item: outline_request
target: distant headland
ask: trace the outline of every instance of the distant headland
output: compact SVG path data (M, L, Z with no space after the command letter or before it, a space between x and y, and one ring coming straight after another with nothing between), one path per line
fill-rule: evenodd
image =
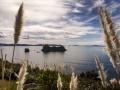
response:
M42 46L47 45L45 44L16 44L16 46ZM105 46L103 45L63 45L66 46ZM0 43L0 46L14 46L14 44L10 43L9 44L5 43ZM58 44L47 44L48 45L52 45L50 46L54 45L52 46L56 45L60 45Z

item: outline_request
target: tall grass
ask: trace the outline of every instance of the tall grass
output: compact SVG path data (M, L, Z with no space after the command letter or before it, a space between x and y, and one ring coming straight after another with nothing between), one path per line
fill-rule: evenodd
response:
M26 76L27 74L27 61L24 61L21 66L18 77L18 81L16 82L17 84L17 90L23 90L24 85Z
M2 72L2 80L4 80L4 75L3 77L4 73L3 75L4 69L3 64L4 66L3 55L3 50L1 48L1 56L2 64L1 62Z
M74 72L73 72L71 77L70 86L70 90L77 90L78 83L77 76L76 77Z
M13 49L12 60L11 59L12 62L11 67L9 80L11 80L11 74L13 71L14 55L15 53L15 47L19 40L19 36L20 36L23 24L23 3L22 3L19 8L18 13L17 13L14 27L14 45Z
M104 70L104 67L102 63L100 63L100 61L99 57L95 56L97 57L95 59L98 70L98 73L102 83L103 87L106 88L108 84L107 80L107 76Z
M98 8L98 12L100 17L101 24L103 28L104 40L106 48L107 53L110 59L110 61L112 64L118 75L118 79L120 76L120 71L118 63L120 59L119 51L120 43L118 39L118 37L115 30L112 20L109 13L108 13L107 9L103 6L99 6Z
M7 54L5 54L5 55L2 67L2 80L4 80L5 73L6 69L5 64L6 66L6 60Z
M62 90L62 86L63 86L61 77L59 73L58 73L57 86L58 90Z
M7 63L5 63L7 55L6 53L4 58L3 51L3 49L1 49L1 59L2 60L1 67L2 71L1 75L2 73L1 77L2 75L2 80L4 80L5 68L5 64Z

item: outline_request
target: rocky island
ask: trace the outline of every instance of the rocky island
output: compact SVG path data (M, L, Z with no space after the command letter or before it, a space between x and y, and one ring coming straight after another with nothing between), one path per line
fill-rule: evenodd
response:
M44 45L42 49L43 52L65 52L66 50L64 46L62 45Z

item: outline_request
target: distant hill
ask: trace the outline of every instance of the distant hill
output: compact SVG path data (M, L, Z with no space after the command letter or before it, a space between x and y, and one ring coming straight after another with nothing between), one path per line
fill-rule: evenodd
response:
M16 46L43 46L43 44L34 44L36 45L28 44L16 44ZM13 46L15 44L8 44L0 43L0 46Z
M16 46L44 46L46 44L16 44ZM104 45L63 45L66 46L100 46L104 47ZM0 46L13 46L15 44L12 44L0 43ZM50 45L55 46L59 44L47 44Z

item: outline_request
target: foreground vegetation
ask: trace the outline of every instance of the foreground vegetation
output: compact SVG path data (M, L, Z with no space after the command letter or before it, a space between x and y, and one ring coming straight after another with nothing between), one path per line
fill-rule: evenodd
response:
M26 77L24 85L23 90L57 90L57 85L58 73L60 73L62 81L62 83L63 85L61 90L70 90L70 84L71 78L71 74L67 74L61 73L57 71L48 69L44 70L42 69L41 71L38 67L34 68L31 68L31 66L28 66L28 71L27 71L28 73ZM92 71L83 73L77 75L77 83L78 81L77 89L75 90L108 90L108 88L107 86L107 89L106 89L102 87L101 81L98 77L98 75L96 71ZM11 63L7 62L9 61L5 61L6 65L4 66L6 67L4 81L0 80L0 90L2 89L2 90L6 89L4 90L16 90L16 86L17 78L15 74L15 73L18 74L19 70L21 65L16 63L17 64L13 64L14 66L14 73L12 73L11 79L12 79L9 84L9 70L8 70L10 66ZM120 90L113 87L112 86L109 90ZM2 80L2 78L1 74L2 75L0 72L0 77ZM1 71L1 67L0 65L0 69ZM1 64L1 59L0 62Z

